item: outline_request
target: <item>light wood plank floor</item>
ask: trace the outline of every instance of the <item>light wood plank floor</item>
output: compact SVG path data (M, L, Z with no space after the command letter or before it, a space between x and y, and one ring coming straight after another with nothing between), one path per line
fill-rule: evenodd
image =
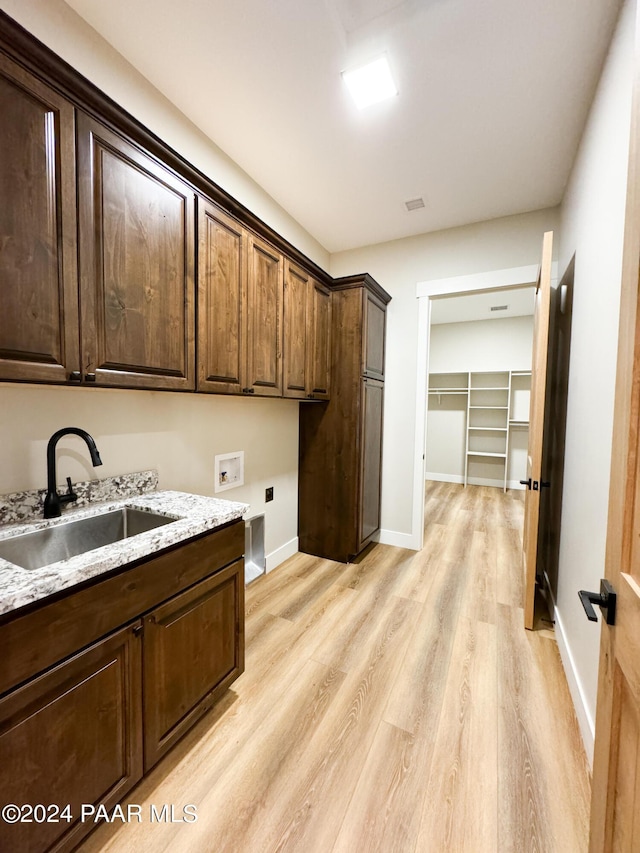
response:
M247 670L223 699L132 793L126 802L143 805L143 823L102 825L82 846L83 852L260 853L265 850L304 853L442 853L452 851L475 853L579 853L586 852L590 787L588 769L553 633L549 629L526 633L523 626L520 550L523 506L520 495L489 488L427 483L425 546L420 554L379 544L348 566L299 554L247 588ZM197 823L150 823L147 817L151 805L173 804L179 816L185 803L197 805Z

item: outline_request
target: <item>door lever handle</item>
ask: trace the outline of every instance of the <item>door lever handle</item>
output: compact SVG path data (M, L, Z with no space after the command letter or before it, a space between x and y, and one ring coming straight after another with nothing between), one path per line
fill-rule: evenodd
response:
M579 597L586 614L589 621L598 622L597 615L592 604L597 604L604 616L604 611L606 611L606 623L609 625L615 625L616 606L617 596L611 584L606 579L601 579L599 593L582 590L579 591Z
M524 485L527 489L531 489L531 478L530 478L526 480L519 480L520 484Z

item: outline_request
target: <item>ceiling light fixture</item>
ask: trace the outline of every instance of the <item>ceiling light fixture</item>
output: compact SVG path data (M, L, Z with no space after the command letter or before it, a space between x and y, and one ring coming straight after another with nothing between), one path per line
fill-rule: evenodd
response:
M342 76L358 108L361 109L391 97L398 94L397 88L392 78L387 58L383 55L374 61L356 68L343 71Z

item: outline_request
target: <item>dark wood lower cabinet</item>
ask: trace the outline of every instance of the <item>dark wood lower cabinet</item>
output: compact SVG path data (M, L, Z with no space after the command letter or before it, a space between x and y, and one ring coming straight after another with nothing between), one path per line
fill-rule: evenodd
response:
M0 850L36 853L47 850L71 850L93 827L92 821L78 822L82 804L103 805L110 810L142 776L141 641L132 625L91 646L4 697L0 702L0 807L11 803L21 809L21 819L14 824L0 819Z
M359 535L358 550L361 550L370 538L380 527L381 476L383 421L383 400L384 384L379 381L363 378L361 395L362 403L362 445L360 483L361 493L359 501Z
M244 668L242 638L237 630L244 607L244 576L242 559L151 612L144 620L145 771L154 765L213 703Z
M12 823L0 816L0 853L60 853L72 850L97 824L96 812L81 821L81 806L103 806L108 814L135 784L213 704L244 669L244 521L239 521L124 569L110 577L0 623L0 688L16 685L0 695L0 808L13 803L21 809L19 821ZM42 652L42 645L53 647L59 662L54 659ZM128 623L121 627L114 621L117 614Z
M299 456L299 547L301 551L341 562L347 562L362 551L380 529L380 501L383 412L383 383L379 377L384 376L384 339L388 294L369 276L351 276L338 281L331 300L331 400L326 403L306 403L300 407Z

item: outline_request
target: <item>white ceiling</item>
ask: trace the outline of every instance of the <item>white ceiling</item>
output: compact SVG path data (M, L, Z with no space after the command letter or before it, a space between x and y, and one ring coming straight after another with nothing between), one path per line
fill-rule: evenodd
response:
M440 324L481 320L498 320L512 317L533 315L534 309L535 286L510 288L444 297L433 298L431 304L431 324ZM491 308L507 306L504 310L491 311Z
M90 24L231 157L330 252L555 205L561 200L621 0L180 0L66 0ZM386 51L400 94L391 100L358 113L345 90L340 71ZM422 195L426 208L408 214L403 202Z

